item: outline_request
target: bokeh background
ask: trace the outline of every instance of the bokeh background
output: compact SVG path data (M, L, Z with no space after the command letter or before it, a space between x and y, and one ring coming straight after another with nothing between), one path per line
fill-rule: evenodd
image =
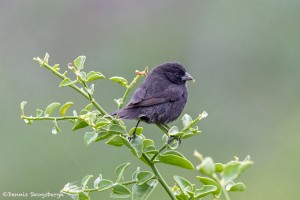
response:
M51 135L52 122L37 122L30 126L26 125L20 118L19 103L24 100L28 102L26 109L27 115L35 114L35 108L44 108L51 102L75 101L73 108L79 110L88 102L69 88L58 88L60 80L34 62L32 58L38 56L43 57L46 51L50 54L50 64L60 63L62 70L66 69L67 64L80 55L87 55L86 70L98 70L108 77L119 75L131 80L134 76L135 69L142 69L146 66L153 67L163 62L176 60L183 63L196 80L194 84L188 84L190 94L188 103L184 111L194 117L205 110L210 115L199 124L203 133L197 137L183 142L180 148L184 155L197 164L197 160L191 155L195 149L219 162L230 161L234 155L243 159L249 154L255 163L239 180L247 185L247 192L232 194L233 199L253 200L279 199L296 199L299 187L300 149L300 88L300 23L300 0L239 0L225 1L215 0L181 1L177 0L151 1L130 0L126 1L91 1L67 0L63 1L13 0L1 0L0 5L0 113L0 199L4 199L2 192L58 192L67 182L78 181L88 173L97 176L100 172L107 178L114 178L114 168L124 162L132 162L127 172L132 172L139 166L148 169L140 162L135 160L125 148L114 148L103 143L94 143L87 147L83 141L84 130L72 132L70 123L59 123L63 133ZM112 111L117 108L112 99L121 97L124 92L122 87L107 80L96 82L95 97L107 111ZM169 184L173 183L173 175L177 174L197 182L193 177L197 175L197 171L187 171L171 166L167 167L159 166ZM157 127L147 125L145 134L160 144L161 134ZM150 199L169 199L159 185ZM98 199L108 199L109 192L91 195ZM128 127L133 126L135 122L127 122ZM181 125L179 119L174 125Z

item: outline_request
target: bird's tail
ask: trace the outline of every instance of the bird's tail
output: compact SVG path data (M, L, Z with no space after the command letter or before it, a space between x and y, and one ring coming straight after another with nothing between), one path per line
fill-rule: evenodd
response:
M118 110L111 113L109 115L113 116L118 115L120 118L125 119L133 119L138 118L140 114L139 109L120 109L122 110Z

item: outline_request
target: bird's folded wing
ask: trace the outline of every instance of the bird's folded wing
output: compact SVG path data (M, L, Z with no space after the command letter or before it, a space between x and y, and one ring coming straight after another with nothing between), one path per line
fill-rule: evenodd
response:
M155 92L152 94L145 89L143 88L139 88L135 93L131 101L128 105L127 107L130 108L135 107L139 107L150 106L167 102L175 101L179 99L183 96L183 91L181 87L175 86L170 86L170 87L164 90L159 92Z

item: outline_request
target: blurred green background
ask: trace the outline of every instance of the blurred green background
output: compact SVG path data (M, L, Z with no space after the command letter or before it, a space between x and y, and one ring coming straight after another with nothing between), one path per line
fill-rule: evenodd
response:
M31 60L35 56L43 57L46 51L50 54L50 64L60 63L62 70L79 55L87 55L86 70L98 70L108 77L119 75L131 80L134 76L135 69L142 69L146 66L153 67L163 62L176 60L184 64L196 82L188 84L190 94L188 103L184 111L194 117L205 110L210 115L200 123L202 134L193 139L184 141L180 148L184 155L197 164L197 160L191 155L195 149L219 162L229 161L235 155L243 159L249 154L256 163L239 179L247 185L247 192L232 194L233 199L253 200L274 199L295 199L299 188L300 148L300 108L299 104L300 92L300 23L300 0L237 0L227 1L215 0L181 1L177 0L153 1L130 0L126 1L73 1L1 0L0 5L0 87L1 91L0 106L1 115L0 164L0 199L4 199L2 192L58 192L67 182L78 181L85 175L102 173L105 178L114 178L114 167L124 162L132 162L127 172L133 172L137 166L147 169L141 162L135 160L125 148L114 148L103 143L94 143L87 147L83 141L84 131L72 132L70 123L61 123L62 134L51 135L52 122L37 122L30 126L26 125L20 118L19 103L24 100L28 102L26 109L27 115L35 114L35 108L44 108L51 102L75 101L74 109L80 110L88 102L70 88L58 88L60 80ZM112 99L122 97L123 90L120 86L107 80L96 82L96 98L107 111L113 111L117 108ZM177 174L197 182L193 177L199 174L195 171L188 171L170 166L158 166L169 184L173 183L173 175ZM145 134L156 141L158 147L162 135L156 126L145 125L146 129ZM169 199L159 185L150 199ZM109 192L91 195L99 199L108 199ZM128 121L127 126L133 126L134 122ZM181 125L179 120L173 124Z

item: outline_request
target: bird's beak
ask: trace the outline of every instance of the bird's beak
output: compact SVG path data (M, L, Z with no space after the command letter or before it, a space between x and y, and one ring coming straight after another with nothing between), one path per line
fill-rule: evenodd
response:
M193 78L189 73L185 72L185 74L182 78L182 80L188 81L191 80L195 80Z

